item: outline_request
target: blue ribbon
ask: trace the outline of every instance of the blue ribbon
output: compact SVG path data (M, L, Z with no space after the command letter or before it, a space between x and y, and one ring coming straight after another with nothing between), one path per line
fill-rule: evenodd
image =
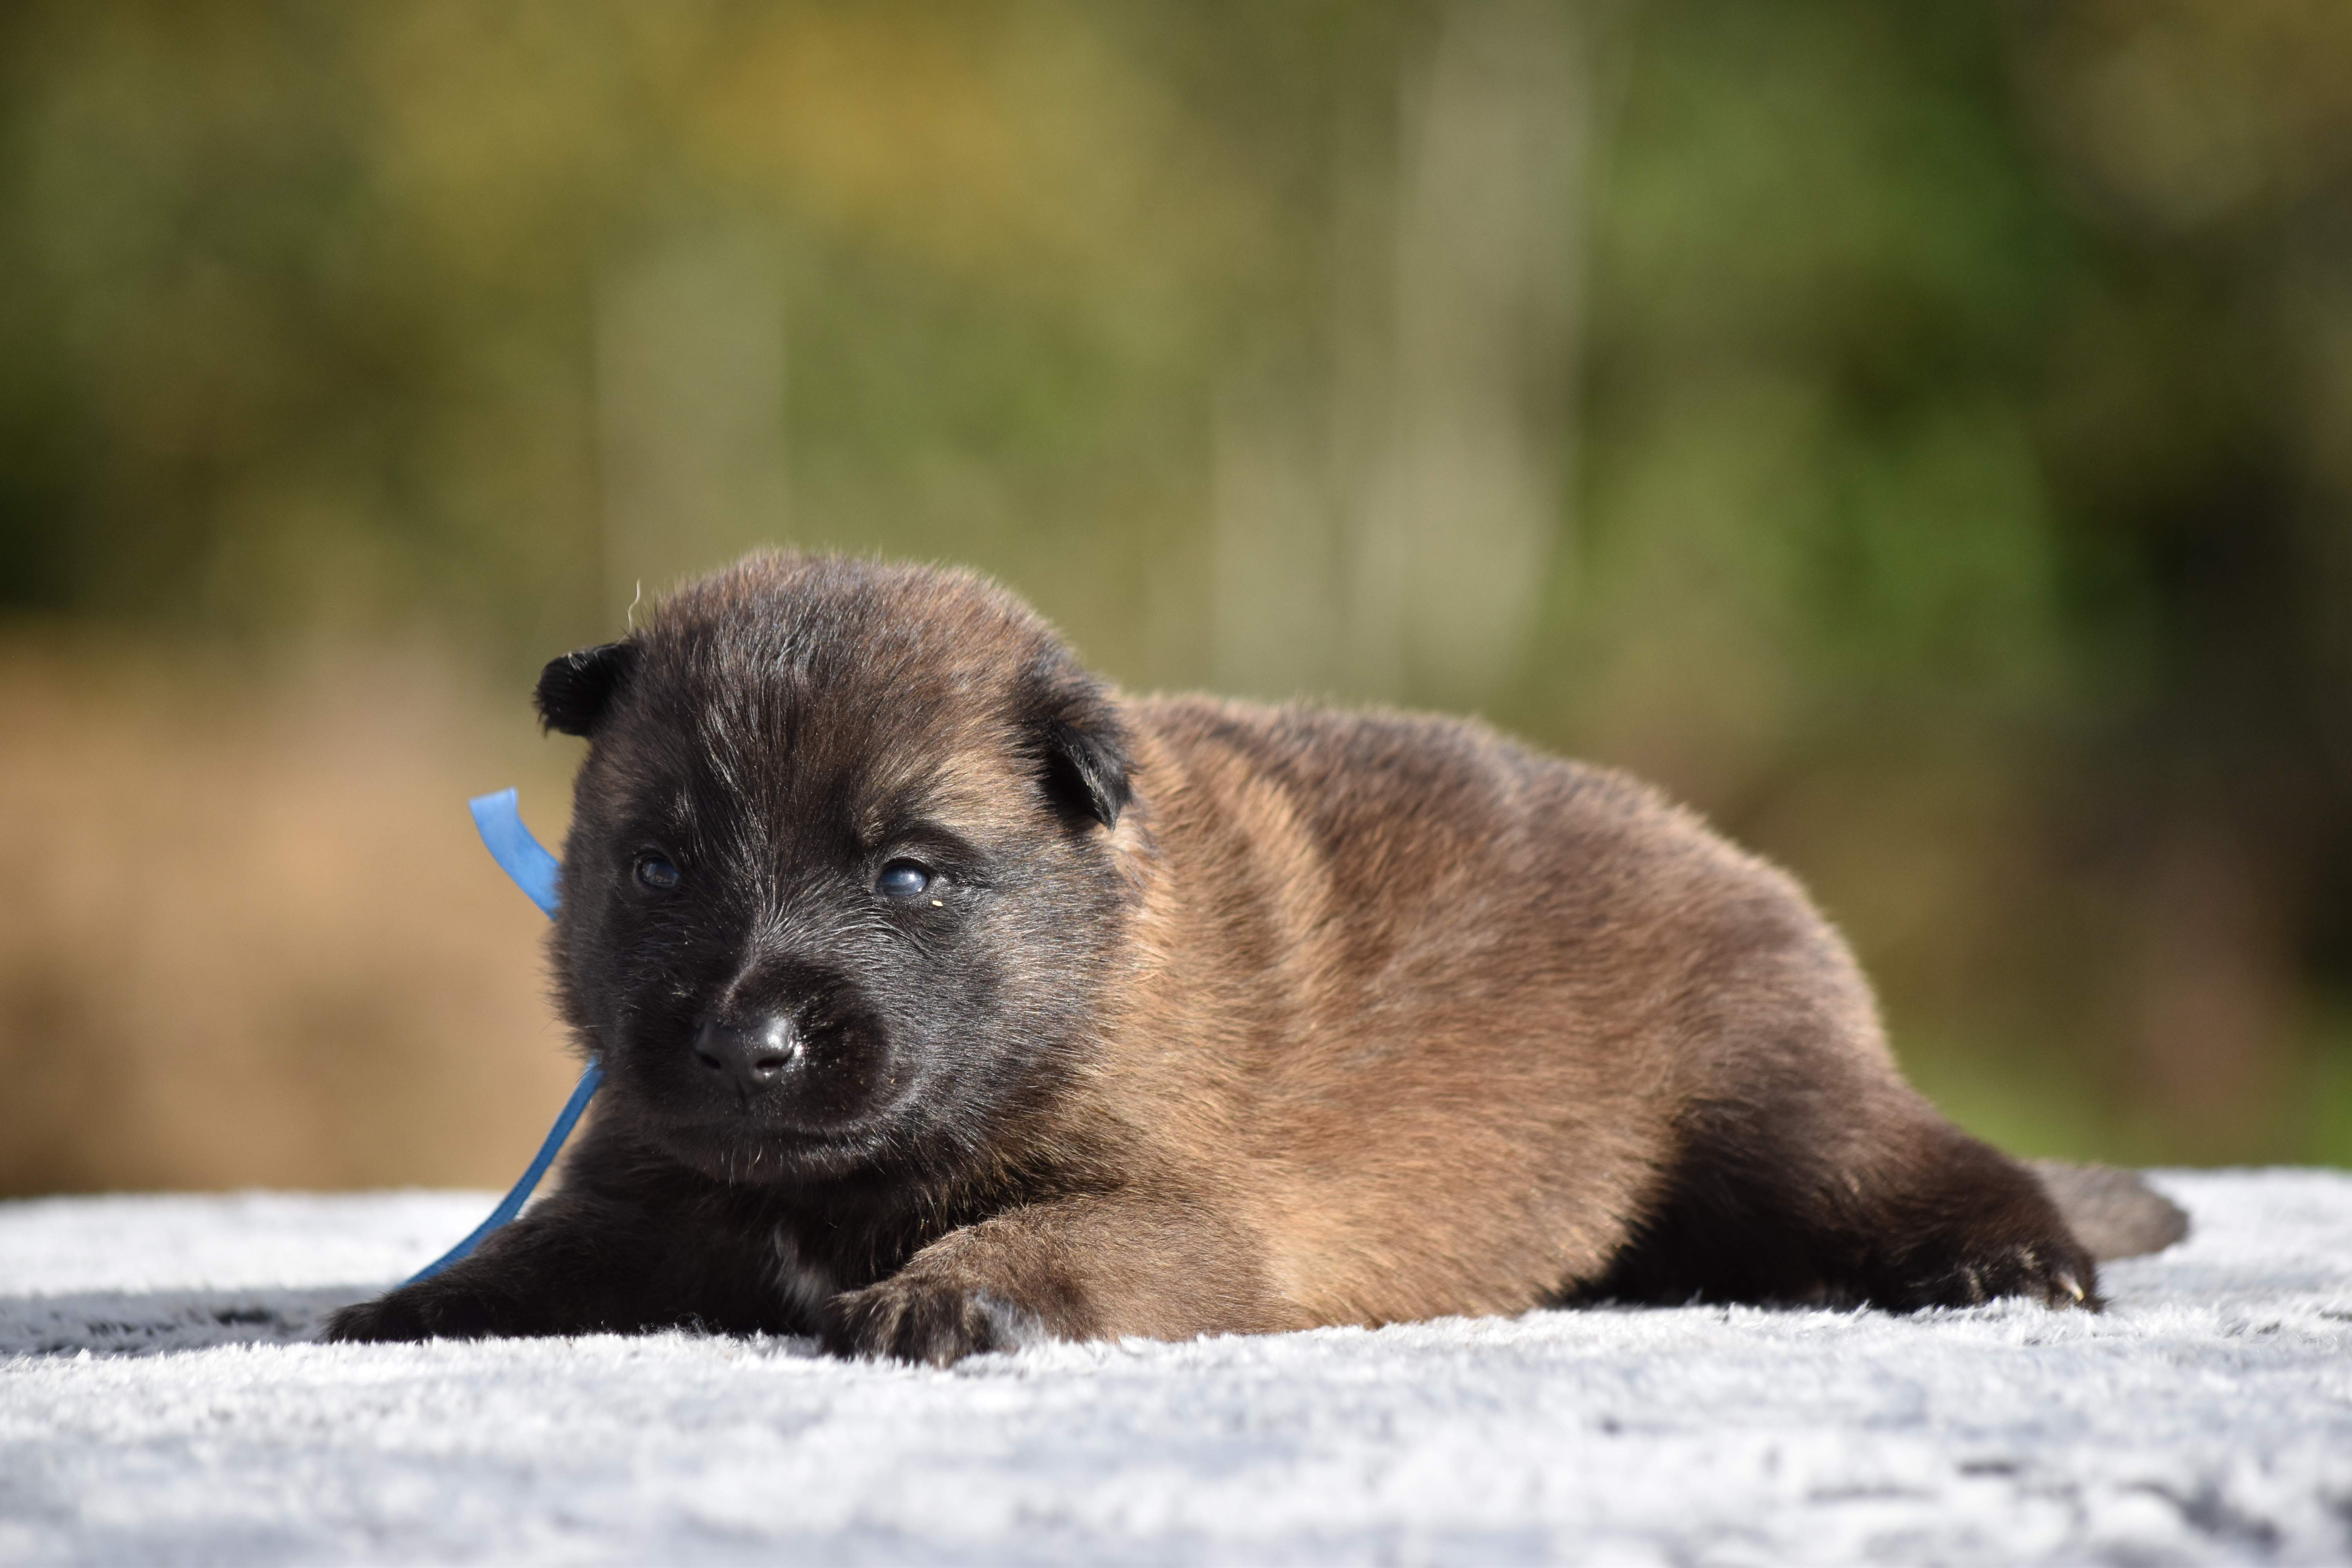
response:
M483 842L502 869L551 920L560 910L560 862L532 836L520 816L518 792L511 788L471 799L468 805ZM432 1278L470 1254L484 1238L513 1219L524 1206L601 1085L602 1064L592 1059L527 1170L483 1223L443 1256L412 1277L409 1284Z
M560 910L560 861L533 837L520 816L518 790L511 788L472 798L467 804L482 841L499 865L531 900L551 920Z

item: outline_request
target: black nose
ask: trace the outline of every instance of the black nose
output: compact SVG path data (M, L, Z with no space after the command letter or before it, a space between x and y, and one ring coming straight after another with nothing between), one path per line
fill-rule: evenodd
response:
M708 1071L724 1076L739 1091L747 1094L775 1085L799 1057L803 1047L797 1031L788 1017L771 1016L743 1025L712 1018L701 1022L693 1041L695 1057Z

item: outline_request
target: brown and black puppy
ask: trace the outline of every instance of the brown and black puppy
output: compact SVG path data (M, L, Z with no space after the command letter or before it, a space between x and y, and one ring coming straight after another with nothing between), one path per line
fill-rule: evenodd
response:
M1016 600L969 574L768 554L676 595L625 641L556 659L537 691L548 724L586 737L553 949L562 1010L608 1079L562 1190L443 1275L340 1313L330 1336L351 1341L636 1330L676 1324L819 1334L833 1350L941 1362L1035 1337L1185 1336L1495 1313L1581 1299L1867 1303L1902 1310L2017 1294L2059 1305L2096 1303L2094 1262L2032 1173L1948 1124L1899 1077L1852 955L1792 881L1626 777L1537 754L1457 720L1116 696Z

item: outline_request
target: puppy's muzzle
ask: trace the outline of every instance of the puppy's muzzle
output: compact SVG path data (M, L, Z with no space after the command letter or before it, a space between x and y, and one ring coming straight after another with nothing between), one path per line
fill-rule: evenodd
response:
M772 1015L746 1023L708 1017L698 1025L693 1042L694 1056L704 1069L723 1079L745 1100L779 1084L804 1055L804 1045L795 1024L783 1015Z

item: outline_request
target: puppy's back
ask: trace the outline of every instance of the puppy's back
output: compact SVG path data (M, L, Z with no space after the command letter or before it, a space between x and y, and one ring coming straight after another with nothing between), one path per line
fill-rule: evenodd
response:
M1787 1070L1775 1055L1791 1038L1870 1079L1889 1071L1866 992L1843 945L1789 879L1622 774L1535 754L1461 720L1176 700L1132 703L1154 850L1163 868L1142 920L1149 947L1174 956L1134 1046L1176 1037L1200 1042L1192 1079L1154 1102L1217 1108L1181 1130L1297 1267L1279 1270L1283 1288L1329 1318L1381 1321L1458 1309L1465 1286L1486 1310L1514 1310L1603 1268L1675 1157L1678 1119L1693 1100L1741 1092L1742 1076Z

